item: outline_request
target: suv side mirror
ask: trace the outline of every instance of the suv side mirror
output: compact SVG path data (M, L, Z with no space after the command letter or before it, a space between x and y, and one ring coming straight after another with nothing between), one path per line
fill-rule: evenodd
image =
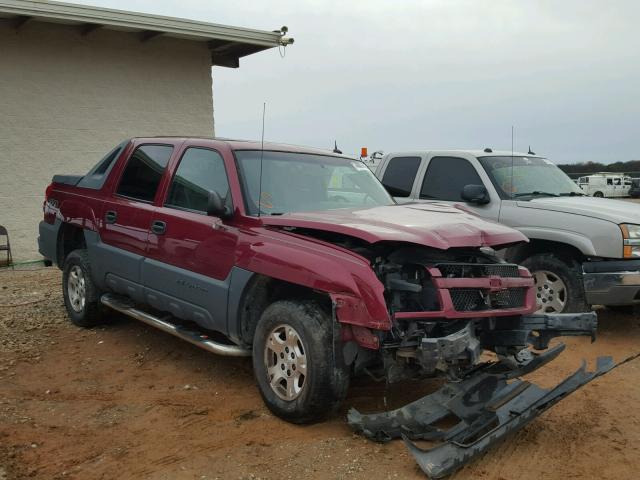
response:
M224 201L219 194L215 191L210 191L208 195L207 208L206 212L208 216L214 216L224 218L231 216L232 211L226 206Z
M465 185L461 194L461 198L467 202L471 203L480 204L486 204L490 202L489 193L484 185L472 185Z

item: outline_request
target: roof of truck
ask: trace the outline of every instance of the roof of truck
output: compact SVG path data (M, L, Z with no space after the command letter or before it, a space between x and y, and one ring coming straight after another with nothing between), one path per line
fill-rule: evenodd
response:
M394 155L413 156L429 154L456 155L460 155L462 154L476 157L497 156L511 156L543 158L541 155L531 154L522 152L499 150L493 150L489 152L482 150L475 150L471 149L467 150L463 149L425 149L424 150L396 151L385 154L387 155Z
M260 140L251 140L233 139L222 137L202 137L180 136L159 136L155 137L135 137L131 139L132 141L151 142L156 142L164 140L162 139L173 141L189 141L194 143L205 144L209 143L213 146L220 143L225 143L233 150L261 150L263 147L265 151L276 151L313 154L346 158L352 158L347 155L335 153L334 151L310 147L282 143L268 142L264 142L264 146Z

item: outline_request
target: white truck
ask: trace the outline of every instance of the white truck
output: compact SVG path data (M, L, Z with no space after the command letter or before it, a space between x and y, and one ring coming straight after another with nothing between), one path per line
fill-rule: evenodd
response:
M494 151L487 149L478 151L416 151L386 154L376 169L376 175L398 202L443 202L458 205L481 216L518 229L530 239L530 243L504 251L504 256L510 261L524 265L534 273L539 312L553 313L586 311L593 305L624 307L640 304L640 206L631 202L589 197L563 172L548 159L530 154Z
M632 178L623 174L609 173L606 172L580 177L577 182L578 186L583 190L586 195L603 198L628 197L632 184Z

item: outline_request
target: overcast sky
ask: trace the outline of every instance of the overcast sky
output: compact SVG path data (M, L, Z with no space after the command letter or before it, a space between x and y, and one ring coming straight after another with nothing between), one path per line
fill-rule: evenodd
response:
M85 0L73 2L269 30L287 25L296 43L286 49L285 59L274 49L243 58L239 69L213 68L216 135L259 140L263 101L267 101L266 140L332 148L334 138L345 153L356 154L361 146L388 151L424 148L478 148L511 149L511 125L515 126L515 148L526 151L528 147L558 162L640 160L640 1L569 0L555 1L466 0L381 1L245 0Z

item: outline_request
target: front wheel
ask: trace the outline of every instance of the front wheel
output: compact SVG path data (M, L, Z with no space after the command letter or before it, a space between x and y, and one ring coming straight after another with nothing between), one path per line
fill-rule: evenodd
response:
M603 192L598 191L594 193L593 196L597 198L604 198L604 196Z
M253 363L255 375L261 395L266 405L275 415L294 423L308 423L320 420L335 411L346 395L349 382L349 375L339 351L334 355L334 341L332 319L316 302L278 301L269 306L262 315L256 329L253 345Z
M575 260L567 259L562 259L552 253L540 253L525 259L522 263L531 273L534 278L537 307L536 313L572 313L589 311L589 307L586 302L580 266Z

